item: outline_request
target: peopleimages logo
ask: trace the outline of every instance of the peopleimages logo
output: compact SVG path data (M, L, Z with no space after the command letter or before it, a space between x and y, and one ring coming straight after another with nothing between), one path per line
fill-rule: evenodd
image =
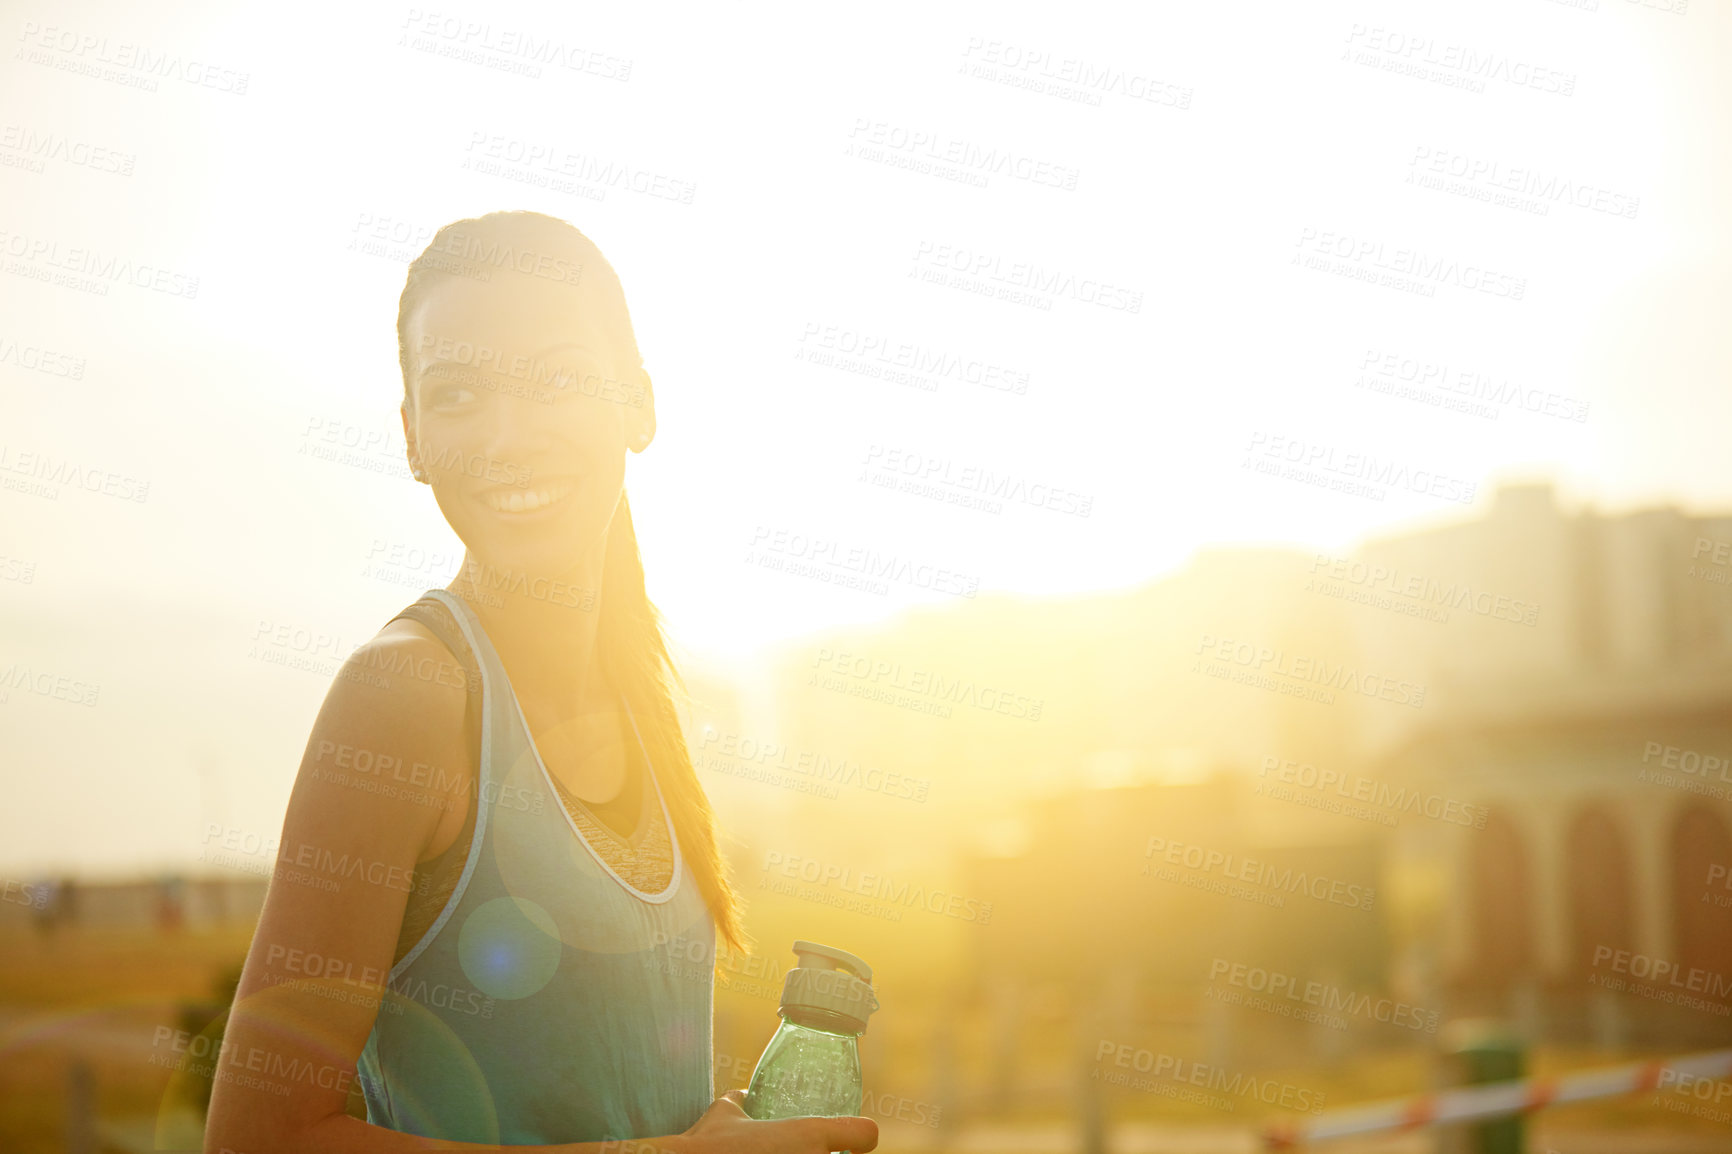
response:
M1344 450L1332 445L1285 434L1256 430L1251 435L1242 467L1255 468L1260 472L1281 475L1277 466L1285 464L1337 480L1362 483L1361 487L1342 490L1379 499L1389 489L1402 490L1468 505L1476 499L1477 483L1431 470L1410 467L1407 463L1365 452Z
M994 904L936 888L930 889L904 879L899 883L887 875L864 872L857 874L851 867L769 850L763 868L767 875L773 871L783 877L841 893L889 903L892 907L911 908L918 907L932 913L983 924L990 922ZM810 894L796 893L788 886L762 886L788 895L817 898ZM889 920L900 920L900 909L893 909L898 916Z
M1314 802L1293 796L1293 790L1283 792L1273 787L1287 784L1326 795L1332 785L1336 796L1387 811L1389 825L1395 824L1394 814L1406 813L1482 830L1490 813L1488 808L1405 787L1398 788L1360 775L1350 777L1339 770L1330 768L1319 769L1314 765L1270 755L1263 758L1259 776L1266 779L1273 772L1275 783L1260 782L1254 792L1322 809L1333 809L1321 798Z
M83 380L86 366L85 358L34 344L22 344L18 341L0 337L0 364L10 363L22 368L52 376L73 380Z
M1732 754L1712 754L1665 744L1659 741L1647 741L1635 776L1638 782L1670 788L1722 801L1732 797Z
M935 273L949 272L982 282L995 282L1014 289L1025 289L1049 302L1043 307L1050 308L1050 297L1064 297L1110 310L1138 313L1143 302L1143 293L1089 278L1080 278L1073 273L1028 262L1007 262L998 255L960 246L923 239L917 243L913 263Z
M1166 865L1181 865L1186 869L1208 876L1219 868L1222 879L1246 883L1285 893L1300 893L1318 900L1353 908L1370 910L1376 893L1372 887L1336 880L1289 866L1281 867L1226 851L1150 836L1144 856L1151 859L1159 852ZM1145 875L1154 873L1149 862L1141 870Z
M718 946L711 935L700 937L670 936L665 930L652 932L652 948L643 959L646 971L693 981L709 981L720 968L721 987L731 992L779 1000L782 989L783 967L778 958L746 953L724 945Z
M369 860L346 853L339 854L327 847L302 842L296 844L291 855L286 846L276 861L280 868L291 865L314 871L318 874L365 882L406 893L416 892L418 871L381 860ZM420 892L425 893L430 877L423 875L420 879ZM329 892L338 892L333 886Z
M1634 220L1639 209L1639 198L1522 166L1509 166L1498 160L1472 156L1419 144L1409 162L1410 169L1424 168L1432 174L1452 177L1466 184L1488 186L1477 190L1482 193L1494 189L1531 199L1543 214L1551 204L1562 201L1576 207ZM1413 182L1416 174L1410 171L1408 181Z
M1291 656L1284 650L1226 639L1205 632L1193 652L1223 664L1230 663L1245 667L1256 674L1285 678L1419 708L1423 706L1427 687L1376 673L1362 672L1342 661L1332 662L1320 657Z
M86 291L100 290L96 295L107 295L108 285L122 283L190 301L198 296L199 279L185 272L146 263L138 263L117 253L82 247L62 247L58 240L0 231L0 253L30 263L17 269L7 269L28 275L29 267L37 267L40 274L35 279L50 280L47 270L57 269L71 279L60 278L56 283Z
M406 763L401 756L323 740L317 744L311 778L390 797L398 797L447 809L455 797L476 797L488 805L533 814L541 813L544 807L540 793L522 785L509 785L494 781L481 782L478 776L465 770L450 770L419 761Z
M1104 93L1180 109L1189 109L1193 89L1164 82L1146 74L1018 44L972 36L962 53L960 71L975 77L1098 106Z
M829 367L838 367L933 392L941 378L1019 395L1027 394L1031 373L977 358L970 359L954 352L847 326L805 321L794 358Z
M846 585L858 584L880 594L887 592L886 582L898 582L917 588L973 599L979 589L981 578L897 553L883 553L872 547L759 523L748 542L747 562L799 575L843 578L839 583Z
M99 684L86 682L68 676L34 670L25 664L13 662L0 670L0 705L9 701L11 692L16 690L53 698L75 705L95 707L101 688Z
M0 888L0 901L24 906L38 911L46 909L50 898L50 891L48 885L25 883L8 878Z
M1614 950L1611 946L1601 945L1596 947L1592 964L1597 968L1609 961L1613 972L1663 982L1671 986L1695 992L1705 992L1717 997L1732 996L1732 979L1722 974L1694 967L1686 968L1677 962L1627 950Z
M654 198L689 205L695 196L695 182L587 153L573 152L558 144L527 140L479 130L472 131L461 168L601 201L609 190L617 188Z
M1674 770L1687 774L1706 776L1714 774L1724 781L1732 781L1727 769L1732 768L1732 755L1721 755L1703 754L1696 750L1667 745L1657 741L1646 741L1644 747L1642 762L1647 765L1657 758L1662 768Z
M23 46L14 58L121 83L155 93L158 80L179 80L193 86L208 88L241 97L246 94L251 74L193 59L183 59L180 54L126 41L111 42L109 36L25 21L17 38Z
M892 772L840 755L834 757L806 750L790 750L784 742L759 740L707 725L700 732L694 762L710 769L739 776L758 776L753 771L783 770L824 783L853 786L861 791L882 793L886 796L921 802L926 801L931 780Z
M1333 258L1365 274L1358 279L1374 279L1379 270L1398 279L1391 283L1408 284L1429 290L1423 295L1434 295L1439 284L1515 301L1524 299L1527 278L1443 256L1432 255L1412 247L1387 244L1380 239L1303 226L1295 246L1299 251L1292 259L1292 264L1305 264L1304 256Z
M1732 997L1732 979L1724 974L1695 967L1685 967L1679 962L1599 944L1595 949L1591 966L1597 970L1607 963L1612 973L1652 983L1645 984L1596 973L1590 976L1589 983L1609 990L1634 993L1651 1000L1707 1011L1722 1016L1732 1015L1732 1008L1725 1003ZM1692 995L1703 994L1706 998Z
M1373 391L1424 401L1452 410L1497 420L1501 412L1496 406L1577 422L1586 422L1591 405L1587 401L1527 386L1483 369L1452 366L1443 361L1373 348L1366 349L1354 387L1368 387Z
M1417 1031L1436 1033L1441 1011L1424 1009L1399 1000L1349 990L1314 980L1301 982L1296 976L1218 958L1211 961L1210 982L1225 977L1227 985L1235 990L1264 995L1269 999L1283 999L1298 1006L1315 1007L1330 1013L1356 1016ZM1215 1000L1228 1000L1216 994Z
M1447 41L1440 43L1430 36L1355 22L1346 37L1348 57L1359 63L1377 63L1424 78L1446 77L1476 86L1473 91L1483 91L1486 81L1496 81L1551 94L1569 96L1574 92L1577 74L1537 65L1501 52Z
M7 489L58 500L60 486L104 495L143 504L149 496L150 482L103 469L76 463L68 458L33 450L20 451L11 445L0 442L0 476L0 485Z
M448 49L434 53L471 63L480 63L539 79L541 64L624 83L629 81L634 61L528 29L468 20L450 13L409 7L402 22L398 45L421 51Z
M1030 507L1088 517L1095 498L1010 472L1000 472L981 465L874 442L866 449L860 480L886 487L916 494L997 513L1002 509L1001 501L1021 503Z
M1095 1070L1090 1077L1142 1089L1153 1089L1151 1085L1113 1076L1110 1071L1104 1080L1100 1068L1109 1058L1113 1066L1192 1086L1250 1099L1269 1105L1302 1112L1321 1113L1324 1099L1324 1092L1230 1070L1103 1039L1097 1045ZM1228 1097L1225 1109L1235 1110L1238 1103Z
M1413 616L1427 615L1434 620L1448 621L1448 610L1463 609L1485 618L1505 621L1531 627L1537 625L1538 604L1483 589L1476 590L1466 581L1445 582L1415 573L1405 573L1398 567L1318 554L1312 564L1306 590L1384 608L1393 608Z
M1034 699L994 686L980 685L971 678L949 677L939 672L915 668L905 669L903 664L821 646L813 663L816 672L808 676L809 685L822 673L857 679L875 688L887 687L957 705L967 705L984 711L1039 722L1044 708L1044 698Z
M51 131L43 132L15 123L10 123L0 128L0 150L21 154L22 166L31 171L42 172L48 160L60 161L72 166L124 176L132 176L138 155L91 143ZM5 158L0 164L12 165L11 158Z
M558 282L576 285L581 283L585 265L561 255L520 247L492 238L484 239L461 230L452 230L443 237L429 237L430 244L435 251L469 264L509 270Z
M480 383L475 374L497 374L536 389L556 390L567 395L581 395L615 403L626 403L641 408L644 402L642 384L605 376L594 371L594 366L575 352L552 359L498 348L460 338L431 333L423 335L418 350L430 361L427 374L467 385ZM504 483L522 483L509 476ZM473 370L469 374L457 370Z
M886 148L891 155L903 153L921 165L921 171L928 171L932 163L958 165L965 177L980 177L978 183L984 187L988 173L1071 191L1075 189L1080 174L1078 169L1018 152L1012 148L988 147L938 131L904 126L866 117L856 117L849 135L848 153L866 159L882 160Z

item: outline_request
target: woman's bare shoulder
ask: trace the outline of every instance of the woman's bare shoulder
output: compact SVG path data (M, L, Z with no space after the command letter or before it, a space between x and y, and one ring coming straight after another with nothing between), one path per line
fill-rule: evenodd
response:
M469 770L464 724L468 692L465 668L434 634L413 619L395 619L351 653L339 669L311 731L296 784L290 814L329 827L385 821L405 823L417 830L417 841L426 842L457 798L467 796Z

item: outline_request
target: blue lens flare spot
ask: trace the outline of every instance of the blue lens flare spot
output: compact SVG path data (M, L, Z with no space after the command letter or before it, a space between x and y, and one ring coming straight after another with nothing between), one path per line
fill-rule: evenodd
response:
M516 897L500 897L481 904L464 920L459 937L459 958L463 971L473 985L488 996L501 999L521 999L540 991L551 979L560 965L562 946L554 920L544 908L532 901Z

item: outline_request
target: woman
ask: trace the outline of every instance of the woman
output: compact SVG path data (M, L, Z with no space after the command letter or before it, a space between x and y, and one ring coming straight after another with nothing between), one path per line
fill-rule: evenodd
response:
M408 462L467 548L462 574L396 617L345 662L315 722L285 819L279 859L218 1058L205 1144L208 1152L476 1150L673 1151L689 1154L805 1154L876 1146L877 1125L863 1117L758 1122L744 1116L739 1090L710 1101L713 974L666 963L665 944L681 938L742 944L739 909L671 701L669 654L645 585L623 483L625 451L643 452L655 433L653 397L617 277L592 243L565 221L511 211L447 225L411 266L397 316ZM358 1091L366 1122L346 1109Z

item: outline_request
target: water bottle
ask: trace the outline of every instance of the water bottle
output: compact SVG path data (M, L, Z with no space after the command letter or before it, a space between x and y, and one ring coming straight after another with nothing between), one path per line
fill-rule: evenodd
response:
M864 1095L857 1042L878 1002L871 984L871 969L863 960L845 951L799 939L792 944L799 962L786 973L779 1009L781 1023L760 1057L747 1089L744 1110L751 1118L765 1120L815 1116L852 1116L859 1115Z

